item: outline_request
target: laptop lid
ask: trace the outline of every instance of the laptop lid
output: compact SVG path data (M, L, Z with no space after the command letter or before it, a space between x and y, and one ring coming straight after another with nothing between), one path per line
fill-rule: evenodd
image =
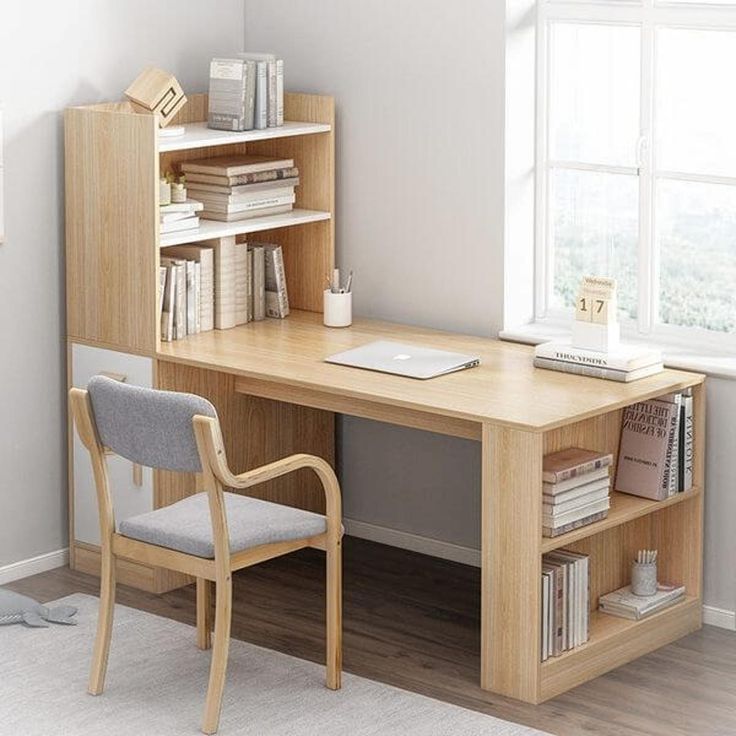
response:
M377 341L327 357L325 362L399 375L419 379L427 379L479 365L480 361L479 357L388 341Z

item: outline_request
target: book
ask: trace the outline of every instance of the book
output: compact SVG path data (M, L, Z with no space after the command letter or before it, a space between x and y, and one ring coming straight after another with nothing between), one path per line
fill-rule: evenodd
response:
M202 211L202 217L205 219L227 222L233 222L265 216L271 215L282 214L291 211L293 207L292 203L283 205L270 207L262 207L248 210L241 212L225 213L208 210Z
M682 480L680 486L680 491L685 491L690 490L693 486L694 433L693 404L693 397L690 393L683 396L681 422L681 435L680 439L681 445L680 463Z
M256 62L239 59L212 59L210 66L210 72L208 104L208 127L215 129L235 131L250 130L254 128L255 94L256 90Z
M235 236L227 236L206 241L203 243L213 249L214 275L214 329L228 329L235 326Z
M276 194L260 193L258 197L231 203L223 202L214 198L202 198L206 208L202 216L206 218L208 213L216 212L224 214L235 214L248 211L294 204L295 198L293 191L286 193L280 193L280 190L276 190Z
M237 55L243 59L266 63L267 87L268 98L267 103L267 117L268 127L273 127L283 125L284 119L283 109L284 87L284 62L274 54L266 53L243 52Z
M201 264L196 261L190 261L193 265L194 275L194 290L195 294L194 303L194 334L197 334L201 332Z
M161 213L159 220L161 224L166 223L173 222L191 217L191 212L181 211L179 212L173 212Z
M263 246L255 245L249 245L249 249L252 253L253 263L253 321L260 321L265 319L265 252Z
M598 378L620 382L629 382L641 379L663 371L665 366L661 363L656 363L645 367L627 371L618 370L599 366L544 358L535 356L533 363L535 367L547 369L589 377Z
M166 267L161 265L159 268L158 302L158 309L157 314L159 321L160 325L163 311L165 293L166 279Z
M589 474L591 479L590 481L585 475L555 484L543 483L543 499L547 502L564 502L610 486L609 469L606 467Z
M674 404L674 413L670 425L670 430L667 449L665 457L665 464L663 482L663 489L669 497L678 492L679 478L679 455L680 433L680 421L682 401L682 396L678 393L661 396L659 400Z
M267 156L243 154L236 154L181 162L181 170L186 174L203 174L231 178L251 174L290 169L294 167L294 159L275 159Z
M268 127L268 74L267 61L261 60L256 60L256 89L255 98L254 127L257 129L264 129Z
M280 245L264 244L265 256L265 282L266 316L274 318L284 318L289 315L289 306L286 279L282 249Z
M554 503L543 503L542 508L544 514L554 518L575 510L586 506L592 503L609 497L609 487L607 483L603 488L594 491L568 501L558 502L556 498Z
M294 188L299 185L299 176L285 179L276 178L269 181L255 182L231 187L226 185L210 184L195 182L187 184L188 192L199 199L208 195L219 195L229 201L237 201L248 198L256 193L278 189Z
M610 466L614 456L609 453L601 453L581 448L573 447L545 455L543 459L543 481L550 484L554 484Z
M569 341L543 343L535 347L535 357L593 366L627 372L647 367L655 364L662 363L662 356L660 351L645 347L629 345L622 345L614 350L607 352L600 352L573 347Z
M665 482L665 470L667 453L672 436L672 426L680 409L673 403L652 399L626 407L623 414L621 436L615 486L618 491L656 500L662 500L668 496L668 486Z
M248 247L246 243L236 243L235 248L235 321L237 325L245 324L248 320L247 295L248 297L247 279L248 275L247 270L247 255Z
M167 257L162 257L160 262L171 269L172 275L173 303L173 327L171 340L179 340L185 338L187 334L187 292L186 261L179 259Z
M685 587L659 583L657 592L651 596L637 596L632 593L630 584L617 590L601 596L599 600L599 608L601 612L633 620L641 620L676 603L685 596Z
M253 253L251 249L247 249L246 254L246 264L247 268L246 277L246 303L247 313L246 322L250 322L254 320L253 307Z
M200 221L198 216L194 216L189 217L171 222L161 223L160 226L160 233L163 234L199 228Z
M294 178L299 176L299 169L294 166L289 167L273 169L234 176L229 176L218 174L194 173L190 173L186 175L187 181L196 184L205 184L216 185L232 189L236 187L282 179Z
M607 511L610 506L610 499L607 495L606 497L586 504L575 509L555 516L553 516L543 511L542 516L543 526L553 529L603 511Z
M553 538L590 524L600 521L606 518L608 514L608 509L598 512L571 522L555 527L547 526L543 525L543 537Z
M541 618L542 622L541 641L542 661L546 661L549 657L549 633L550 587L550 571L544 571L542 575L542 614Z
M195 262L191 260L185 260L186 291L185 297L186 305L186 327L187 335L191 335L196 334L197 330L196 328L198 307L197 298L195 267Z
M180 245L166 248L165 253L176 258L194 261L199 267L199 331L202 332L214 329L214 249L201 244L191 244L189 245Z
M174 319L176 290L175 286L176 274L175 268L171 265L167 263L162 265L166 271L166 276L164 300L162 309L161 328L160 327L162 341L172 341L174 338Z
M188 199L184 202L178 203L172 203L165 205L160 205L159 210L160 214L177 213L194 213L202 210L203 206L202 203L194 199Z

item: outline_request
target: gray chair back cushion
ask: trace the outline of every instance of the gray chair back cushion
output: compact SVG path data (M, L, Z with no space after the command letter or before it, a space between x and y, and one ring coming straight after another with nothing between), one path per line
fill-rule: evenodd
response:
M95 376L89 382L88 389L95 421L101 442L116 454L134 463L149 467L184 472L201 472L201 467L193 429L192 418L197 415L216 417L216 412L212 404L204 398L191 394L156 390L127 384L102 376Z

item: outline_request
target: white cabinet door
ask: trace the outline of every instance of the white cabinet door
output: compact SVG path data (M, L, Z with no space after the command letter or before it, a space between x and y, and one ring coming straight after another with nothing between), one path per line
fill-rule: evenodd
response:
M124 377L127 383L149 387L153 386L153 362L150 358L78 344L72 344L72 385L83 389L94 375L105 373L113 377ZM89 454L74 430L73 441L74 534L75 540L95 545L100 544L99 521L95 485ZM137 484L133 464L119 456L109 455L107 459L116 525L123 519L153 510L153 472L148 468L143 468L140 476L141 484Z

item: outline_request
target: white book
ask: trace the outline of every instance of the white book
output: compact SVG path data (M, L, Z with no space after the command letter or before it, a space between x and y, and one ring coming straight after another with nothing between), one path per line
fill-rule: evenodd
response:
M566 524L602 511L607 511L610 507L610 497L598 500L580 507L574 510L555 516L543 512L542 516L543 520L543 526L551 529L555 529Z
M574 490L578 490L582 493L600 488L609 483L609 467L604 467L597 470L562 481L555 483L543 483L543 493L555 497L565 495L572 492Z
M185 260L186 287L186 320L187 334L190 335L196 334L196 318L197 306L195 276L195 262L192 260Z
M579 497L567 501L559 502L556 498L554 503L546 503L546 496L543 505L543 513L553 518L588 505L596 501L608 498L610 487L608 483L604 488L598 489Z
M214 329L228 329L235 326L235 235L204 241L204 244L212 248L214 252Z
M166 266L160 266L159 269L158 303L158 315L159 323L160 325L163 311L165 292L166 280Z
M160 214L177 213L194 213L203 209L202 203L194 199L188 199L182 203L171 203L167 205L163 205L159 207Z
M193 261L194 267L194 289L195 293L194 334L201 333L201 263L197 261Z
M682 490L690 490L693 486L694 433L693 404L693 395L686 395L683 397L684 411L683 446L681 449L684 455L682 462L683 466L683 477Z
M212 248L201 244L190 244L164 248L163 252L171 256L195 261L199 267L199 308L198 321L199 327L198 332L208 331L214 329L214 252Z
M642 346L624 345L608 352L599 352L573 347L569 341L552 341L535 346L535 357L611 369L626 372L643 368L662 362L662 356L661 351Z
M160 223L168 223L173 222L191 217L191 213L186 211L179 212L160 213Z
M266 302L266 316L273 318L285 318L289 313L289 305L282 246L273 244L263 244L265 251L265 280Z
M199 217L191 216L186 218L172 222L165 223L161 223L160 228L160 233L163 234L188 230L195 229L199 227L200 222Z
M609 368L600 366L541 357L535 357L533 363L535 367L589 377L622 382L632 382L661 372L665 369L663 363L654 363L650 365L628 371Z
M176 290L176 271L174 266L169 263L165 264L166 276L165 290L161 321L161 337L162 341L172 341L174 338L174 321Z
M639 620L673 604L685 595L685 587L659 584L657 592L651 596L637 596L632 593L630 585L624 587L600 597L599 606L601 611L635 620Z
M249 245L249 249L252 253L253 263L253 321L260 321L265 319L265 254L263 246Z
M286 205L291 205L295 203L295 195L293 192L279 196L275 196L268 193L261 193L260 197L235 203L223 203L213 199L203 198L206 208L206 213L235 213L248 212L265 208L280 207Z
M244 324L248 321L248 316L247 301L248 295L247 278L248 274L247 263L247 255L248 247L246 243L236 243L235 248L235 321L237 325Z
M256 63L256 89L255 96L254 127L257 129L264 129L268 127L268 65L266 61L259 59Z
M253 298L253 253L251 249L247 249L246 258L247 271L246 278L246 287L247 291L246 296L246 301L247 315L246 322L251 322L254 318L253 307L254 309Z
M542 632L541 657L542 661L546 661L549 656L549 607L550 603L549 599L550 587L549 573L543 571L542 578L542 613L541 617L542 625Z
M276 126L282 126L284 123L284 63L283 59L277 59L276 64Z
M280 181L268 182L268 187L264 189L258 188L260 185L254 185L255 189L233 194L228 194L197 189L198 199L202 201L205 205L211 203L215 203L223 205L232 205L252 202L274 197L286 197L294 195L294 186ZM279 186L272 186L275 184Z

